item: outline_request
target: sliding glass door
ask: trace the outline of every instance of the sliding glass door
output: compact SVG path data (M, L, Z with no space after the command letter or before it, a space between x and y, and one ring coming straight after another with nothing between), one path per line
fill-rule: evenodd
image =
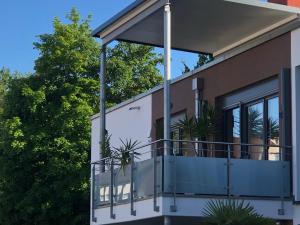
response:
M267 152L269 161L270 160L280 160L280 149L277 147L272 147L272 146L276 145L280 145L279 138L279 99L278 97L274 97L267 100L268 115L267 124L267 143L270 147L268 147Z
M260 160L264 159L264 149L265 148L260 145L264 145L264 102L262 101L263 102L258 102L248 106L247 109L247 138L248 142L251 146L248 147L248 152L250 159L253 159Z
M242 104L238 107L234 107L231 109L226 110L225 118L226 130L226 141L234 143L246 143L250 146L245 146L241 149L239 145L233 146L232 149L232 156L235 158L245 158L257 160L280 160L280 149L272 146L279 145L279 100L278 96L273 96L271 97L266 97L250 103Z
M279 147L272 147L275 145L279 145L279 99L276 95L276 97L266 98L247 107L247 139L248 143L253 145L248 148L248 153L250 158L253 159L260 160L264 159L269 160L280 160L280 151ZM265 145L265 147L259 146L254 145Z
M240 107L236 107L236 108L231 109L226 112L226 116L227 128L226 132L227 134L227 141L231 143L235 143L237 144L241 143L241 122L240 118L241 112ZM241 158L241 149L240 145L233 145L232 147L233 155L231 155L235 158Z

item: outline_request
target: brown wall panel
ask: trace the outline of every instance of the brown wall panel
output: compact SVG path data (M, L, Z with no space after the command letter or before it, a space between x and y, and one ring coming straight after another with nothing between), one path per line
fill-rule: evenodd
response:
M279 74L282 68L290 68L291 62L290 37L290 33L283 35L249 50L211 67L185 79L177 82L171 85L172 114L186 109L188 116L194 115L194 93L192 90L192 79L196 77L200 77L204 79L203 98L213 104L216 98L257 82ZM153 93L152 108L152 123L163 117L163 89ZM154 128L152 134L155 138Z

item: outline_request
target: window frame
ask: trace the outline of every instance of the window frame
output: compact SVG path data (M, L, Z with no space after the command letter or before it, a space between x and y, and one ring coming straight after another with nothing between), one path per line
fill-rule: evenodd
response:
M268 124L269 114L268 101L275 98L278 98L279 120L280 118L280 94L278 90L277 92L271 93L267 95L258 97L258 98L250 100L250 101L236 103L229 106L223 107L222 112L223 113L224 127L223 132L224 136L224 140L228 142L228 124L226 118L228 111L238 108L240 109L240 137L241 143L247 143L249 142L248 137L248 120L247 115L248 115L247 111L248 107L252 106L259 103L263 103L263 124L264 130L263 135L263 139L265 147L264 148L264 160L269 160L269 148L265 145L268 145L268 128L269 130ZM247 146L242 146L241 150L242 154L241 153L241 158L245 158L245 154L249 157L248 149ZM281 135L280 126L279 128L279 140Z

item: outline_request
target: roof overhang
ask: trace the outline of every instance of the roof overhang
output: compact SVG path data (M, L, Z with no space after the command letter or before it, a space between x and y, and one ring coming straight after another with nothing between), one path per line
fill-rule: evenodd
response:
M300 22L299 17L300 13L300 9L292 7L263 2L256 0L170 0L171 4L172 18L172 48L186 51L211 53L215 55L219 55L253 39L285 25L293 23L299 26ZM93 31L93 36L102 38L104 45L114 40L118 40L136 43L140 43L159 47L163 46L164 32L163 7L167 0L138 0L111 19Z

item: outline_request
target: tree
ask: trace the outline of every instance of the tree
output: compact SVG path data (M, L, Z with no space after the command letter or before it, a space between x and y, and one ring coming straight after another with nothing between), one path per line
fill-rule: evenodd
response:
M163 60L162 56L155 53L153 47L146 46L137 44L132 44L123 42L119 42L114 48L108 50L107 80L107 100L110 106L111 105L121 102L131 97L144 92L161 83L163 79L158 70L157 65L161 64Z
M271 219L265 218L257 213L253 207L248 204L244 204L243 200L240 202L233 200L227 201L210 201L207 205L203 212L205 219L203 223L205 225L219 225L223 224L230 225L275 225L275 221Z
M196 65L195 68L195 69L204 65L214 60L214 58L212 54L206 54L200 53L198 56L198 60Z
M182 62L182 63L184 67L183 72L182 70L182 74L183 74L187 73L191 71L187 64L183 61Z
M202 53L198 54L198 62L197 60L195 67L194 65L194 69L196 69L214 60L214 58L212 54L207 54ZM184 67L182 74L183 72L183 74L191 71L191 70L183 60L182 63Z
M0 71L0 119L3 112L4 104L4 97L8 90L8 87L9 83L13 76L9 70L10 69L2 68Z
M98 102L99 82L98 78L100 46L90 35L91 31L89 25L90 18L82 20L74 8L68 16L70 23L65 24L56 18L53 23L54 30L53 34L42 34L34 45L40 54L35 63L35 74L11 80L4 98L3 117L0 128L0 225L35 225L39 224L48 225L78 225L89 224L89 188L90 166L89 162L90 142L90 116L98 111ZM108 100L111 105L130 97L156 85L161 81L156 65L161 62L161 57L152 52L152 48L135 45L118 43L113 49L109 49L108 76ZM128 65L134 66L132 70Z

